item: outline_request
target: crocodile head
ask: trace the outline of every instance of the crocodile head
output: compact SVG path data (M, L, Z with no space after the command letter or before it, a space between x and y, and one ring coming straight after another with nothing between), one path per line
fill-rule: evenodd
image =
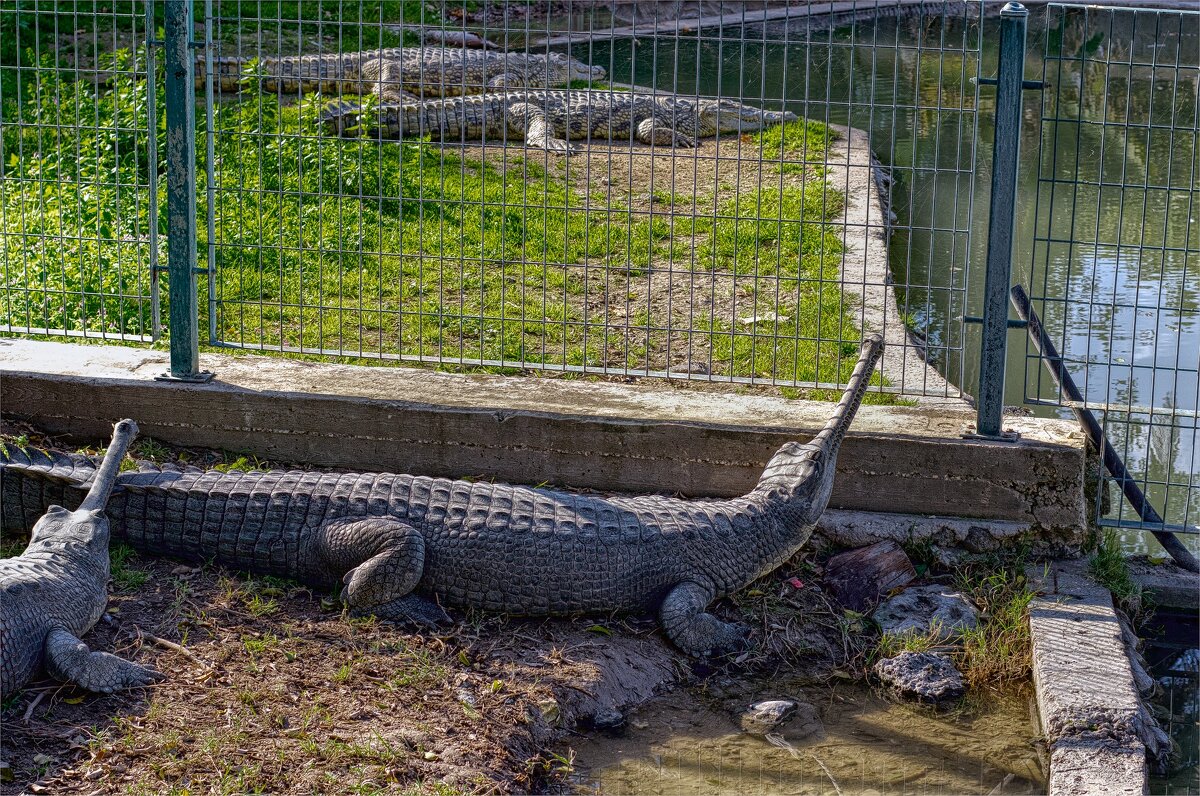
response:
M793 121L798 118L795 114L784 111L770 111L754 108L728 99L702 100L695 103L694 110L698 118L698 132L700 136L708 136L726 132L741 132L758 130L770 125Z
M57 551L68 557L85 556L95 557L96 561L107 564L110 534L109 523L103 509L79 509L73 512L59 505L51 505L32 528L28 550L36 550L40 548Z
M530 56L531 75L541 78L544 74L547 86L564 86L574 81L594 81L603 80L608 74L603 67L591 66L564 54L551 52L543 56Z

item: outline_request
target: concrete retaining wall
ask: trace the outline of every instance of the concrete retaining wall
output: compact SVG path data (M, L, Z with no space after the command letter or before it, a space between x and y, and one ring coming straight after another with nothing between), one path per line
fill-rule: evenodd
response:
M135 417L144 435L175 444L223 448L281 460L352 469L491 478L520 483L548 483L612 491L683 493L690 496L732 496L751 489L769 456L785 441L809 438L828 419L829 403L557 379L446 374L402 368L348 366L253 356L204 356L203 365L217 374L212 384L197 385L155 381L168 365L166 353L114 346L87 346L8 339L0 341L0 411L34 422L49 433L93 437L106 435L114 418ZM973 417L965 409L863 406L841 451L833 508L1011 521L1024 525L1049 542L1070 546L1082 537L1085 513L1083 441L1071 424L1050 420L1014 417L1008 424L1023 435L1016 444L961 440L960 433Z

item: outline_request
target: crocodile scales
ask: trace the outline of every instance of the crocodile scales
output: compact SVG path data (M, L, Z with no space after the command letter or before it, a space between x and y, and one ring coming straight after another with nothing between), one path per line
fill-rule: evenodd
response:
M809 444L787 443L770 460L756 487L744 497L726 500L687 500L657 496L607 498L517 486L387 474L337 474L297 471L229 473L152 466L122 475L107 511L122 539L143 551L191 560L210 560L258 573L284 576L323 586L345 583L344 597L354 610L398 621L437 622L445 618L440 606L417 592L454 607L474 607L517 615L560 615L620 611L658 611L667 635L685 651L700 655L735 648L743 638L742 630L707 613L706 606L780 565L806 542L830 495L838 447L854 416L884 344L878 335L866 339L847 389L826 426ZM19 527L47 500L67 500L90 471L86 457L9 449L0 463L3 526Z
M517 90L469 96L426 100L413 103L387 103L366 111L348 100L331 104L322 117L328 131L342 136L362 134L372 138L430 137L441 141L466 140L524 141L525 146L559 152L573 151L570 139L634 140L647 144L694 147L700 138L726 133L741 133L797 119L796 115L785 111L767 111L726 99L703 99L671 95L597 90Z
M374 94L386 101L410 101L422 96L440 97L479 93L500 88L549 88L568 85L572 81L592 81L604 79L606 72L602 67L593 67L560 53L528 54L470 50L446 47L418 46L351 52L264 58L258 61L240 57L217 57L212 59L214 84L224 91L238 91L245 83L257 81L265 91L290 93L320 91L325 93ZM197 88L205 85L207 64L201 58L196 65Z
M105 609L109 574L109 522L103 510L116 481L119 466L138 428L131 420L118 423L99 471L92 469L93 483L76 511L69 511L60 504L51 504L33 526L30 543L20 556L0 560L0 698L5 698L21 688L38 671L44 668L53 676L101 693L144 685L161 678L158 672L106 653L91 651L79 638L97 622Z

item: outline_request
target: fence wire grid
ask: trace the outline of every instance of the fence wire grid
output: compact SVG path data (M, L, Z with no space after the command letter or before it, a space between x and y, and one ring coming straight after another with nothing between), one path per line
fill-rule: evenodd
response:
M1082 404L1099 412L1105 432L1171 530L1200 531L1200 446L1197 431L1197 397L1200 386L1200 104L1200 12L1120 11L1051 4L1044 27L1040 148L1035 183L1028 190L1036 199L1029 280L1049 332L1082 390ZM1025 400L1030 403L1065 404L1031 349L1026 367ZM1100 491L1102 524L1149 528L1115 488Z

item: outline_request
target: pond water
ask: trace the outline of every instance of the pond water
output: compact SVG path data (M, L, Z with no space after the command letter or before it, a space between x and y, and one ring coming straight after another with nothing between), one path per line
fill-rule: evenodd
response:
M784 748L740 731L730 714L686 692L677 692L629 716L629 728L623 737L592 736L573 743L575 773L572 779L579 792L613 794L844 794L1024 794L1045 792L1045 774L1029 699L1000 697L953 715L939 715L930 709L889 703L862 686L846 684L829 689L809 689L804 696L821 714L824 731ZM786 684L774 684L787 694Z
M1152 710L1174 741L1177 751L1171 770L1161 776L1151 777L1150 792L1178 796L1197 796L1200 792L1200 619L1194 614L1159 612L1140 629L1141 636L1150 640L1144 651L1151 674L1158 682L1160 690L1152 699Z
M1200 524L1200 457L1196 415L1200 376L1200 124L1200 28L1195 17L1115 11L1063 17L1039 10L1031 13L1026 77L1047 80L1054 93L1026 92L1013 276L1034 295L1068 299L1046 304L1047 325L1066 353L1087 400L1123 406L1172 408L1181 414L1108 412L1108 432L1133 472L1149 476L1148 493L1168 522ZM573 49L575 53L609 69L614 80L691 93L729 96L867 130L877 156L892 172L891 208L897 218L890 246L891 264L905 320L926 337L935 365L969 394L976 391L978 333L958 320L965 314L979 315L986 237L995 91L975 88L970 77L995 74L999 22L968 10L952 17L867 21L826 32L781 25L684 32L670 37L600 40ZM1006 403L1019 406L1026 397L1053 398L1053 387L1027 353L1023 331L1011 334ZM1131 68L1091 62L1081 75L1081 57L1168 65ZM1138 530L1122 535L1130 550L1159 552ZM1137 519L1114 491L1112 520ZM1042 115L1086 122L1037 122ZM1039 152L1044 133L1057 147ZM1037 407L1035 412L1063 414L1059 409ZM1043 60L1048 51L1067 58Z

